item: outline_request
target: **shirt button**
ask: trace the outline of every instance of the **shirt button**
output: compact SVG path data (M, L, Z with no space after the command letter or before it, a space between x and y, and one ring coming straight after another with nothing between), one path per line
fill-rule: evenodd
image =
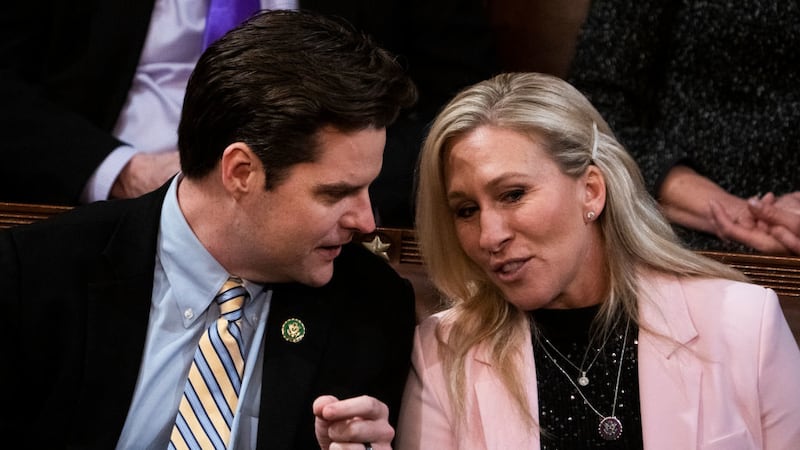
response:
M192 309L190 308L189 308L184 311L184 316L186 319L190 319L193 318L194 314Z

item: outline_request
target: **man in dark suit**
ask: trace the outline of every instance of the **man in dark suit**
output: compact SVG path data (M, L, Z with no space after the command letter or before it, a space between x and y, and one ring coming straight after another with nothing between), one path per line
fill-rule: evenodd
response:
M131 197L152 190L178 170L175 133L186 77L200 53L207 1L141 0L132 3L123 0L46 2L11 2L0 16L0 178L0 201L71 204L115 197ZM343 17L374 36L378 43L399 56L420 89L420 100L415 107L404 112L388 131L384 169L370 188L381 225L412 226L412 195L413 171L425 128L439 107L463 87L493 75L496 69L490 31L482 0L402 1L342 0L303 0L294 2L295 7ZM262 7L271 7L269 0L261 0Z
M3 404L15 411L0 418L0 430L8 448L168 448L201 336L217 321L222 309L212 300L229 277L243 280L246 300L239 320L244 358L241 389L231 422L229 448L316 449L349 442L377 449L389 448L409 361L414 323L413 293L410 285L378 257L350 241L354 235L375 229L367 188L380 171L387 127L416 97L416 89L394 57L345 23L310 13L277 12L258 15L211 46L199 60L189 83L179 129L181 172L160 189L135 199L93 203L45 222L0 232L0 307L11 320L0 332L5 363L0 366L0 385L5 387Z

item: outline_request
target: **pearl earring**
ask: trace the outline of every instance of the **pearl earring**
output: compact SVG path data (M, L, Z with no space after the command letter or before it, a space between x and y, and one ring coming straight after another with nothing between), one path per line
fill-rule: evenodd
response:
M592 221L595 219L596 215L594 211L589 211L586 215L586 217L588 221Z

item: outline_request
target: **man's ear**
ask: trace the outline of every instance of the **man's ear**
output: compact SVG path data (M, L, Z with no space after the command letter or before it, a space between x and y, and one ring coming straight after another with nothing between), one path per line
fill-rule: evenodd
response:
M606 188L605 179L602 173L598 167L594 165L589 165L583 177L584 185L584 211L592 211L598 217L605 207L606 197Z
M251 149L248 145L242 142L236 142L229 145L224 151L220 162L222 183L226 191L237 198L243 194L254 190L257 186L262 187L264 183L263 178L264 174L260 160Z

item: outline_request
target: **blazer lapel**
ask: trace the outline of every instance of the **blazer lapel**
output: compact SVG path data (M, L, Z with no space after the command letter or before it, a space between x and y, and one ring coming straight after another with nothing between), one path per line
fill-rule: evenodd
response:
M476 352L472 373L477 373L474 384L477 412L480 416L480 420L485 441L474 448L498 449L529 449L536 450L540 448L538 428L524 421L520 414L509 414L509 409L513 408L514 401L491 368L484 347ZM526 333L521 367L524 385L528 387L528 408L538 424L538 397L535 373L535 368L530 333Z
M643 277L641 287L640 315L643 329L640 331L638 357L643 439L645 448L656 449L694 448L697 440L702 369L688 347L689 342L698 335L692 322L680 282L675 278Z

